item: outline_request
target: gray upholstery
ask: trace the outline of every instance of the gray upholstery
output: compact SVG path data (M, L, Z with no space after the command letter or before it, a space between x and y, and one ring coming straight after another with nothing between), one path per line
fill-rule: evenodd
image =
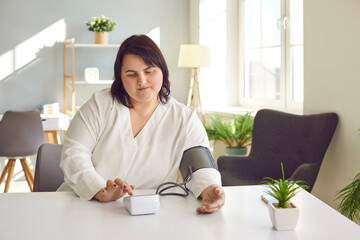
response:
M64 181L64 177L63 172L59 166L60 162L63 145L61 144L49 144L47 143L40 146L38 150L36 166L35 170L34 187L34 192L47 192L56 191Z
M285 177L291 180L304 180L310 187L307 191L311 191L317 177L320 167L329 144L332 138L338 122L338 116L334 113L326 113L310 115L296 115L272 110L264 109L257 112L254 120L253 139L251 151L248 157L230 156L220 156L218 160L218 167L222 177L223 186L244 185L252 185L259 184L265 176L277 179L282 177L280 162L284 164Z
M10 111L6 111L0 123L0 156L11 158L24 157L36 154L38 148L44 141L44 136L40 113L37 109L33 111L23 112Z
M7 111L4 115L0 123L0 156L5 157L9 159L0 176L0 185L7 175L4 192L8 192L16 161L19 158L24 172L24 175L32 192L33 188L33 183L34 181L33 174L26 161L26 157L36 154L38 147L44 142L44 136L40 113L37 109L33 111L23 112Z

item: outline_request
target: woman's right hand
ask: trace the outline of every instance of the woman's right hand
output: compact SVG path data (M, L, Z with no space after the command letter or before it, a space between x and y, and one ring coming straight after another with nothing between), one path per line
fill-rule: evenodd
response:
M113 201L119 199L125 195L127 192L131 197L133 194L132 190L134 189L134 185L129 185L128 183L123 181L119 178L116 178L114 181L110 180L108 180L105 187L101 189L95 194L94 198L99 201L102 202L106 202Z

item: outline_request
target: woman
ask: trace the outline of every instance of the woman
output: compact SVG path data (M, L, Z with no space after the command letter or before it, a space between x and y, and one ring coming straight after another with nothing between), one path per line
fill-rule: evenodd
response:
M64 170L65 182L58 190L72 190L79 195L81 199L88 200L94 198L101 202L113 201L122 197L127 193L131 196L133 188L152 189L164 182L175 181L179 169L180 161L184 151L195 146L209 147L206 133L195 111L187 107L170 97L170 83L168 77L168 69L162 53L155 43L148 37L144 35L134 35L125 40L119 49L114 66L115 80L111 88L96 92L88 102L82 106L72 121L67 132L60 167ZM197 212L215 212L223 206L225 199L225 195L221 185L220 175L217 170L210 168L203 168L193 173L193 178L187 185L194 195L202 199L202 205L197 208Z

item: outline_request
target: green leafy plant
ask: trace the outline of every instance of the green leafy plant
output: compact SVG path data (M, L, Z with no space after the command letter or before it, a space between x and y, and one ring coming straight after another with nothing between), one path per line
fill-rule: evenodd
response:
M109 20L109 18L104 16L104 15L99 16L101 17L92 17L92 21L90 21L86 22L86 25L89 31L98 32L109 32L113 30L116 23Z
M336 200L341 199L342 199L338 207L339 212L353 221L357 221L360 222L360 173L358 173L354 178L352 182L348 185L336 193ZM360 129L357 130L358 134L360 135Z
M338 206L339 211L345 216L349 218L350 220L355 221L360 221L360 173L358 173L354 178L352 182L348 185L339 191L337 193L337 198L335 199L342 199L339 205Z
M285 179L285 176L283 167L283 163L281 163L282 177L282 179L276 180L273 179L269 177L265 177L263 182L261 183L268 185L270 189L265 191L268 194L278 200L278 207L281 208L288 208L289 202L289 200L293 197L298 193L300 189L308 189L309 187L305 182L301 180L295 181L289 181Z
M208 136L209 140L220 141L226 144L230 148L242 148L246 146L251 144L252 138L252 134L254 118L250 115L252 114L248 112L247 114L237 116L227 122L223 121L218 115L211 115L210 123L208 124L205 123L204 126Z

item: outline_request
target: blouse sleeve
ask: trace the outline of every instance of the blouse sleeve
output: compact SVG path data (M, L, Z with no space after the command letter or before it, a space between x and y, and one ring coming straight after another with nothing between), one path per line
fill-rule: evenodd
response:
M77 113L71 122L66 135L66 140L64 144L60 165L64 173L64 179L66 184L73 189L74 192L83 200L90 200L101 188L106 186L106 181L96 172L91 160L93 150L97 141L101 125L100 112L101 108L93 96Z
M194 195L197 199L201 195L202 191L206 189L209 186L213 184L222 185L221 178L220 174L218 170L213 168L202 168L193 173L193 177L186 185L187 187ZM201 146L209 148L209 144L208 137L206 133L205 129L202 123L198 117L196 112L197 111L193 110L189 120L188 125L186 131L185 146L185 150L189 149L196 146Z

